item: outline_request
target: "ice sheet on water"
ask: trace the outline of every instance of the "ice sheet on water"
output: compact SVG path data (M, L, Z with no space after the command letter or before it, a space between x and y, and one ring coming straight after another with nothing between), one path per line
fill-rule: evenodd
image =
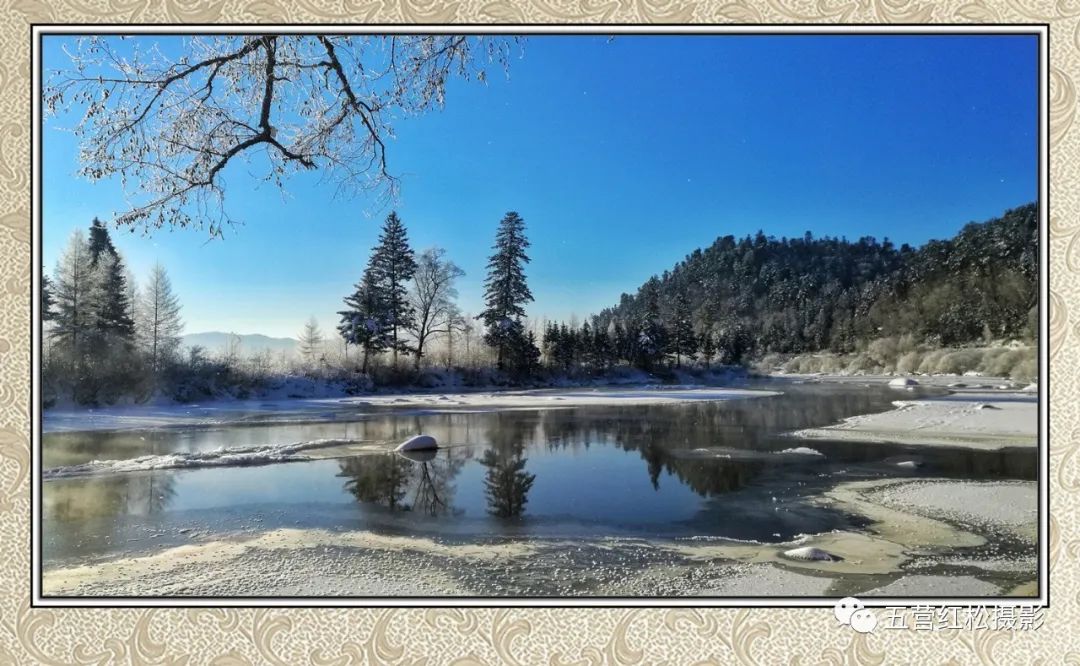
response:
M247 466L312 460L303 452L312 449L359 443L358 440L334 439L320 439L286 444L249 447L219 448L213 451L185 452L146 456L120 460L95 460L85 463L47 469L42 472L43 480L99 475L150 471L154 470L228 466Z

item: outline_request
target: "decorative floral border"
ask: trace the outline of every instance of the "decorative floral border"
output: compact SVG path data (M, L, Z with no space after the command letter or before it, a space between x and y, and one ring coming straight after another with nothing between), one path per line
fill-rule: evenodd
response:
M0 421L0 664L302 664L548 664L883 663L886 659L912 663L1080 663L1080 642L1074 629L1080 621L1080 536L1077 532L1080 490L1077 350L1069 344L1080 332L1074 309L1080 285L1080 191L1068 185L1080 182L1080 137L1072 127L1076 111L1076 81L1080 71L1080 0L784 0L695 2L691 0L269 0L9 0L0 29ZM1038 632L890 631L863 636L837 624L830 613L811 609L282 609L32 609L29 605L30 489L29 485L30 295L30 24L35 23L358 23L563 23L1050 23L1050 89L1051 194L1050 243L1051 467L1050 555L1052 603Z

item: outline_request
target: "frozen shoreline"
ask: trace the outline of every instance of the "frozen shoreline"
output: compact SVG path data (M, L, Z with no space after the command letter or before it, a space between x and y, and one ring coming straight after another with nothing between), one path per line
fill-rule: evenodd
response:
M1035 397L1027 394L995 395L970 394L965 392L942 397L917 400L897 400L895 410L876 414L854 416L830 426L800 430L790 433L793 437L810 440L825 439L927 446L961 447L982 450L997 450L1009 447L1035 448L1037 444L1038 424L1038 403Z
M523 540L495 543L444 544L424 537L386 536L370 532L333 532L321 529L277 529L245 537L222 536L139 556L44 570L43 593L58 596L234 595L381 596L417 595L512 596L540 594L581 595L583 590L546 587L573 583L576 577L591 581L587 593L600 596L834 596L839 592L869 595L936 595L940 581L947 580L950 594L963 596L1028 595L1036 573L1029 555L1007 561L978 549L1004 529L1034 548L1034 530L1028 530L1026 504L1034 504L1037 492L1034 482L965 482L934 479L842 482L819 500L870 519L867 530L830 532L802 537L786 543L733 542L729 540L669 541L609 538L571 542ZM799 561L783 557L783 552L796 546L813 546L843 557L843 561ZM933 555L968 548L963 573L943 573L939 566L951 564ZM905 568L916 557L928 558L929 567ZM986 502L1004 491L1010 494L1006 502ZM574 570L574 552L579 553L583 568Z
M252 416L299 419L320 417L328 412L343 416L366 414L365 408L419 408L450 411L490 411L514 409L548 409L595 406L634 406L704 401L720 401L775 396L779 391L715 387L670 387L650 385L639 387L583 389L546 389L448 393L426 392L395 394L377 394L331 399L296 399L239 401L223 401L186 405L157 405L110 407L95 409L56 409L45 411L43 419L43 432L71 432L101 430L139 429L182 426L209 426L252 421Z

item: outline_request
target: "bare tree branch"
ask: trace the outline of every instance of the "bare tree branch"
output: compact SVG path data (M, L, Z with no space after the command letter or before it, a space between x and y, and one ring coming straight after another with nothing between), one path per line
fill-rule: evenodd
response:
M80 174L92 180L118 178L128 198L128 209L117 212L113 222L149 230L166 226L207 228L215 236L232 220L225 210L223 177L229 166L241 159L253 174L280 187L296 171L320 169L337 185L336 194L348 195L370 190L393 196L397 181L388 168L386 137L393 136L392 120L442 107L447 81L454 77L485 79L485 67L494 63L506 68L512 40L433 35L380 37L339 35L219 35L160 45L156 36L122 41L111 37L83 38L69 54L71 66L51 73L42 98L48 115L77 118L71 129L80 143Z

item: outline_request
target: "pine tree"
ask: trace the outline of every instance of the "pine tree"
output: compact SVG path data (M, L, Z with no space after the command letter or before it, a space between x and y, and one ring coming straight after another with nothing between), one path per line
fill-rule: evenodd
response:
M717 350L715 337L712 332L711 328L705 328L701 333L699 337L699 346L706 369L710 368L712 360L716 355Z
M669 345L669 337L668 330L661 317L658 299L659 295L659 280L654 277L643 287L645 304L640 323L637 328L637 335L635 341L635 350L638 363L640 367L646 370L652 370L655 364L666 355Z
M413 251L409 244L406 229L395 212L391 212L386 220L369 264L375 288L381 292L379 298L385 305L384 314L389 333L389 347L393 354L394 365L397 365L398 353L411 351L401 334L414 326L415 311L408 297L408 284L413 279L417 266Z
M672 320L670 343L670 352L676 356L676 367L681 367L682 357L691 358L696 351L697 339L693 329L688 301L684 293L680 293L676 296Z
M523 265L530 261L525 251L530 244L525 235L524 221L516 212L510 211L501 220L493 248L495 252L489 259L485 284L485 308L478 317L485 324L485 342L497 350L497 364L499 369L505 369L508 353L522 348L521 339L525 335L520 321L525 315L524 305L532 301L533 297L526 283Z
M131 316L131 306L128 300L129 290L126 282L123 264L119 256L112 256L105 254L97 259L95 269L97 293L95 300L96 332L106 339L108 344L118 343L129 347L134 342L134 322Z
M592 348L595 366L602 372L606 371L611 364L612 360L612 349L610 339L605 329L598 323L594 326Z
M53 317L54 325L49 333L57 348L67 361L81 366L86 338L90 331L92 323L92 311L90 303L92 290L90 253L85 236L77 229L71 235L64 251L57 264L54 275L55 289L55 313Z
M616 359L629 363L633 362L635 354L631 348L630 338L624 325L619 320L613 320L611 327L611 337L613 348L613 354Z
M542 343L543 352L547 365L553 367L556 363L559 332L558 325L554 322L548 322L545 328Z
M323 342L323 337L317 321L313 316L305 324L303 331L299 334L298 344L299 350L306 363L313 364L321 353Z
M387 349L391 342L385 303L377 284L370 260L368 267L365 271L360 282L356 285L354 293L344 299L347 309L339 312L341 320L338 326L338 331L346 343L361 347L363 351L362 372L367 373L370 357Z
M139 293L137 281L134 275L129 268L125 268L124 273L124 278L126 285L126 298L128 306L128 316L134 325L136 333L138 329L139 306L138 308L139 298Z
M149 361L151 371L156 374L162 371L166 363L174 358L179 349L183 325L180 313L182 309L178 298L173 292L170 279L164 267L159 262L153 268L144 289L140 295L138 341Z
M42 273L40 287L40 314L43 321L49 321L53 319L53 298L49 279L47 275Z
M88 249L92 271L93 292L91 305L94 321L91 332L93 353L102 360L112 351L130 349L134 343L135 328L132 316L125 268L121 256L113 244L106 226L96 217L91 224L88 243Z
M578 363L593 367L595 366L595 357L593 349L593 340L592 329L588 322L584 322L578 332L577 337L578 338L576 348Z
M102 255L118 256L117 250L111 240L107 228L99 219L95 217L91 224L88 242L88 249L90 253L92 264L96 266L99 259Z

